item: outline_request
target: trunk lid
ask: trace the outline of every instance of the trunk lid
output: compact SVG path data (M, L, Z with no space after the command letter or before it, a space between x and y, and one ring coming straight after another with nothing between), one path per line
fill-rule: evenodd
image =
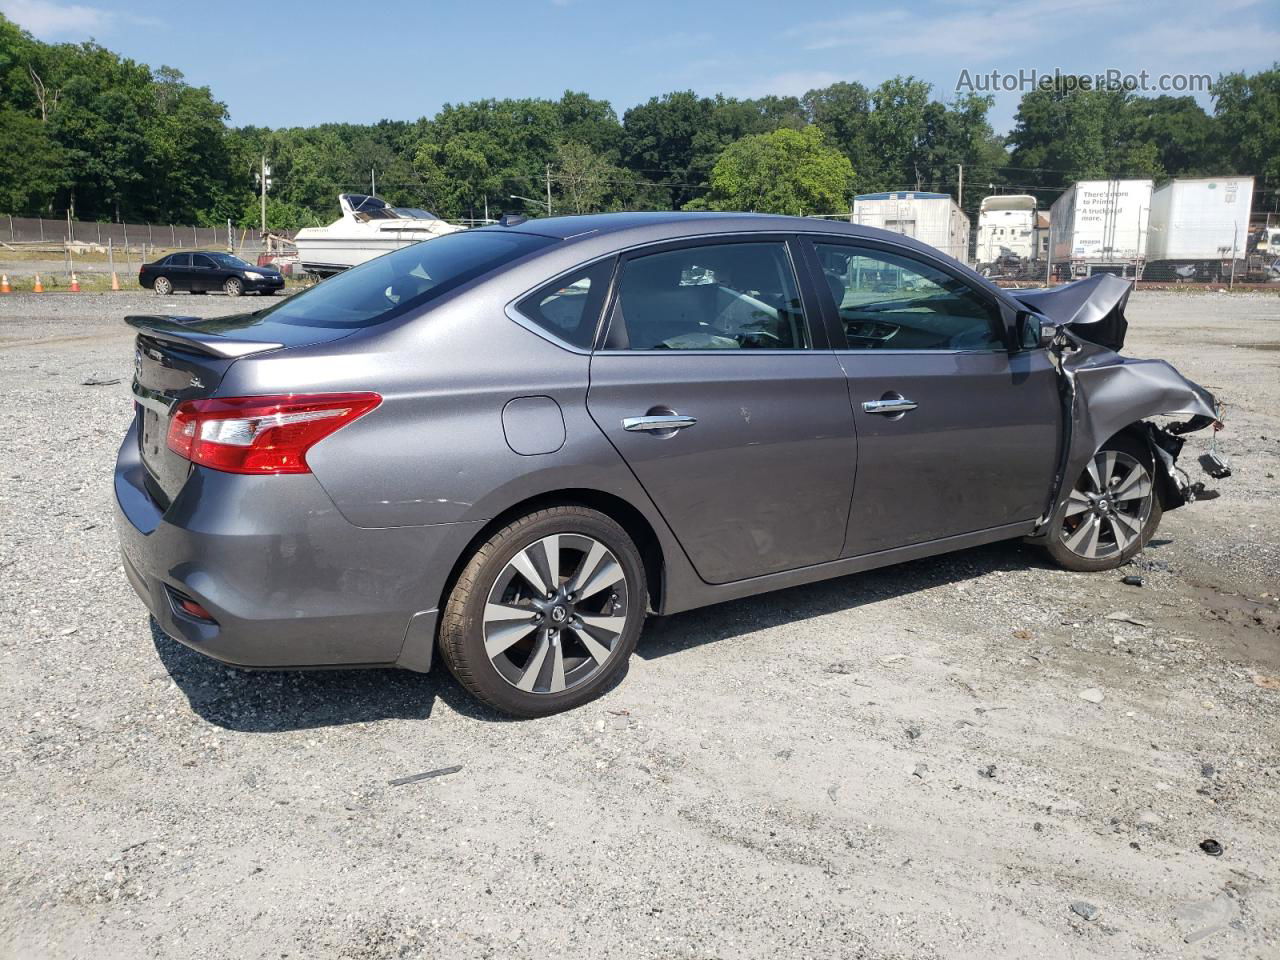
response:
M168 448L167 437L173 410L184 401L213 396L230 366L243 358L290 347L310 345L350 335L350 329L316 327L272 321L258 313L208 319L165 315L127 316L124 321L137 330L132 388L136 404L136 421L141 459L147 470L147 489L162 509L167 508L189 477L193 464Z

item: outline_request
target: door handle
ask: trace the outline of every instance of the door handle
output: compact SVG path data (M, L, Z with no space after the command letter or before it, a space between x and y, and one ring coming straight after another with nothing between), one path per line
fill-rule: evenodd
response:
M870 414L885 415L899 414L911 411L917 408L918 404L898 395L879 400L871 401L865 401L862 405L865 412Z
M652 415L624 418L622 422L624 430L631 432L664 432L680 430L695 425L697 421L694 417L672 414L670 415Z

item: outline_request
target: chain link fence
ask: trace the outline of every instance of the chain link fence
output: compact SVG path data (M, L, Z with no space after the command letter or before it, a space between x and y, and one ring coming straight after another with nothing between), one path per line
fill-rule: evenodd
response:
M14 245L25 244L78 244L126 249L135 247L228 249L236 247L238 238L235 231L225 226L205 227L166 224L104 223L62 219L26 218L0 215L0 241ZM255 231L248 240L257 247L258 239Z

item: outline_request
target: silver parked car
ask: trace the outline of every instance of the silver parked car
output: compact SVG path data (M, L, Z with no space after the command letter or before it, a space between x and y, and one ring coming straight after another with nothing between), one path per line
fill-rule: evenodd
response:
M624 672L648 612L664 614L1007 538L1033 538L1069 569L1104 570L1125 563L1153 535L1162 513L1204 492L1175 465L1185 431L1221 424L1214 398L1161 361L1120 357L1128 284L1104 275L1048 291L1003 291L935 250L899 235L837 223L771 216L661 213L509 221L397 250L256 313L210 320L173 316L136 316L135 416L116 463L117 523L128 577L166 634L221 661L249 668L394 665L425 671L437 652L464 686L497 709L531 717L587 702ZM1164 429L1148 419L1165 414L1184 418Z

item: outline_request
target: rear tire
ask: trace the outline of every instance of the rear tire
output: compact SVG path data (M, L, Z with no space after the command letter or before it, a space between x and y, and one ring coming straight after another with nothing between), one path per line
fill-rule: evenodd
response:
M161 276L156 278L153 285L154 292L158 295L163 296L169 296L173 291L173 284L167 277Z
M1126 435L1118 435L1105 443L1093 457L1075 481L1065 502L1059 506L1050 527L1045 547L1060 566L1073 571L1094 572L1117 568L1129 562L1154 536L1162 517L1162 507L1155 483L1155 471L1150 448L1139 439Z
M616 522L596 510L568 505L544 509L521 517L494 533L467 561L444 607L438 639L446 666L467 690L494 709L519 717L540 717L567 710L592 700L611 687L624 672L645 620L648 598L644 564L632 540Z
M239 297L244 291L243 281L236 277L228 277L224 283L223 287L227 296L232 297Z

